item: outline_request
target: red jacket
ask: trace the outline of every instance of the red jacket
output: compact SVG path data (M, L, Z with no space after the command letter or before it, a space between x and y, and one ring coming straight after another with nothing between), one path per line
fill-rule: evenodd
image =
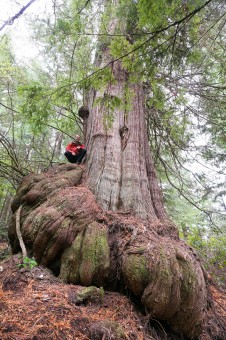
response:
M73 142L71 143L69 143L66 148L66 151L73 152L76 154L78 154L79 153L81 149L85 149L85 146L84 145L80 143L81 144L77 145Z

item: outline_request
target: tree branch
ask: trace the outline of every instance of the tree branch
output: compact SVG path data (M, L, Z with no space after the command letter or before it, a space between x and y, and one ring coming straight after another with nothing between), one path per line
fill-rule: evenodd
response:
M23 7L22 7L20 11L12 17L10 18L6 21L4 23L0 28L0 31L3 30L4 27L8 25L12 25L16 19L18 19L23 13L32 3L36 1L37 0L33 0L29 1L29 3Z
M105 69L109 66L118 61L121 60L135 52L144 46L158 35L163 32L166 31L172 27L177 26L178 26L183 22L190 19L204 8L210 3L214 0L209 0L201 6L197 8L193 11L191 12L181 19L176 21L169 25L153 32L151 32L147 33L152 35L151 36L139 45L134 48L126 53L117 58L114 59L104 65L103 67L96 70L89 74L85 77L79 81L75 82L69 83L66 85L64 85L52 92L51 96L52 95L61 89L67 87L69 87L76 84L77 85L90 78L94 75L97 74ZM172 39L172 37L169 38Z
M79 10L77 14L80 14L85 8L88 4L89 4L90 0L87 0L84 6Z
M211 2L214 0L209 0L201 6L197 8L192 12L187 15L183 18L179 20L178 20L166 27L155 31L147 32L134 33L130 33L130 36L134 36L151 35L160 33L167 30L172 27L178 25L187 19L189 19L204 8L205 7ZM110 33L77 33L74 35L83 36L107 36L111 37L122 36L126 36L129 34L125 33L118 34ZM89 3L89 0L88 0L85 6ZM79 14L85 7L78 13Z
M166 177L168 181L171 185L173 187L179 192L181 196L197 209L202 212L206 214L208 217L213 226L221 233L222 233L222 231L214 222L211 215L211 212L210 212L206 210L201 208L199 205L186 195L184 194L183 190L182 190L176 185L172 182L170 178L167 170L167 166L164 161L160 156L159 159L162 164L164 168Z

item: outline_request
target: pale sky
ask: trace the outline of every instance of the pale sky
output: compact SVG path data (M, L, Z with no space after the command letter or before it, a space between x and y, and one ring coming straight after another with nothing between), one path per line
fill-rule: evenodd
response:
M39 52L37 48L30 38L30 29L26 19L28 19L35 15L40 15L40 16L50 9L53 1L45 0L37 0L33 3L32 3L20 17L14 21L13 25L7 25L0 33L0 37L6 33L10 34L12 41L12 45L16 56L19 61L25 63L29 62L32 58L38 57ZM30 0L0 0L0 10L1 8L0 17L0 26L2 26L6 20L18 13L22 7L26 5Z

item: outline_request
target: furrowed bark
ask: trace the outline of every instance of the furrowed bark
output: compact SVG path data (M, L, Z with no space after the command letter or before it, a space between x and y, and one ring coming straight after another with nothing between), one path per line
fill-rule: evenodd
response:
M112 66L112 72L116 82L108 86L105 91L95 91L90 108L91 113L88 118L87 134L86 138L88 151L87 172L88 184L95 195L99 204L106 210L121 211L128 211L140 217L150 221L163 220L167 220L167 216L164 208L155 170L149 149L144 110L144 93L142 84L128 84L126 71L122 67L121 62L117 61ZM93 107L93 102L99 98L103 98L105 93L110 97L115 97L120 98L122 105L114 110L113 117L111 118L112 113L107 111L106 107L99 105ZM113 120L109 126L105 126L104 121L109 118ZM130 93L129 103L125 103L126 92ZM130 110L126 109L126 105L131 107Z

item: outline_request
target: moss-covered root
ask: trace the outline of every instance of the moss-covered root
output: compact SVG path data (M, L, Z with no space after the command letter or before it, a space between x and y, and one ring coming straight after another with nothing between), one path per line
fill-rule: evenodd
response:
M62 255L61 262L60 278L69 283L80 284L87 286L94 285L99 286L103 286L108 275L110 264L110 251L108 243L106 227L95 222L93 222L82 232L77 236L71 246L66 249Z
M91 287L81 287L79 291L77 293L74 299L75 303L79 305L80 304L88 302L97 302L102 304L103 303L104 295L104 290L101 286L101 288L98 288L94 286L89 286Z
M52 195L48 196L47 200L37 207L34 207L27 215L26 206L23 206L21 220L21 230L23 239L28 250L31 255L34 256L37 262L47 266L59 260L63 251L71 245L77 235L91 223L95 220L97 215L100 211L91 192L87 189L81 186L77 187L72 187L64 189ZM14 222L14 226L11 230L11 244L14 253L19 251L19 248L14 240L16 240L15 225L15 220Z
M24 178L21 184L18 188L11 207L13 213L18 209L21 204L34 205L41 205L42 201L46 199L48 195L59 189L78 185L82 179L83 169L74 164L65 164L63 165L57 166L41 174L36 174L32 173Z
M15 213L21 204L23 207L21 217L22 232L27 229L22 227L27 216L31 219L31 223L28 224L33 228L33 224L32 220L36 217L36 212L39 213L39 210L35 210L39 207L42 215L42 205L46 203L47 201L52 200L65 189L77 186L81 182L83 171L83 169L75 164L68 164L57 166L41 174L31 174L25 177L18 189L11 206L12 212ZM20 249L17 239L15 224L15 216L13 216L9 228L8 235L11 246L14 253L18 252ZM29 235L28 239L28 243L32 243L33 237ZM56 220L61 217L62 216L56 215ZM36 222L35 230L37 230L37 224ZM49 224L51 225L51 220ZM30 229L28 233L30 234Z
M124 331L120 325L114 321L106 319L107 320L100 321L92 324L91 328L90 329L90 335L91 339L95 340L104 339L118 340L123 339L127 339L126 335L125 335Z
M201 268L191 252L182 245L175 243L170 245L166 242L158 242L150 249L147 244L146 251L141 254L135 254L130 249L123 255L122 269L124 280L128 288L137 296L141 298L141 302L154 317L168 321L174 331L178 333L182 333L192 338L198 335L201 329L203 314L206 304L206 286Z

